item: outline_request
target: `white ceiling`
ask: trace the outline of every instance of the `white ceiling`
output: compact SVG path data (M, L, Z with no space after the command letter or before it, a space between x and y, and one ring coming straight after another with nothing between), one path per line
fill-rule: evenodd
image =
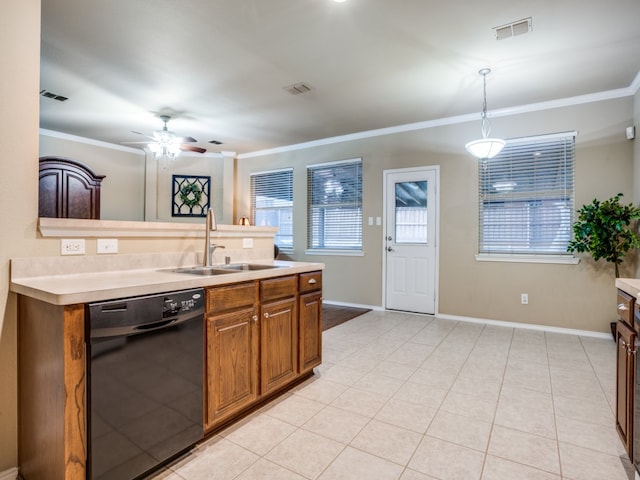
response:
M488 110L492 110L629 87L640 70L640 0L587 1L581 0L446 0L348 0L344 3L323 0L42 0L42 39L41 88L70 98L65 103L41 97L41 127L112 143L145 140L131 130L149 134L163 125L156 115L166 113L173 115L168 127L179 135L195 137L208 152L225 151L244 153L369 130L479 112L482 104L482 79L476 72L487 65L493 70L487 79ZM532 16L532 32L498 41L493 28ZM282 88L303 81L314 90L294 97ZM219 147L207 143L211 139L223 142Z

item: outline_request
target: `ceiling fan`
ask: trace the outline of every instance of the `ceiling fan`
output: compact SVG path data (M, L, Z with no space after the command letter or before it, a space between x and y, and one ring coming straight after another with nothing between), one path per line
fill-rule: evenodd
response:
M165 157L172 159L179 155L180 151L190 151L200 153L205 153L206 149L192 145L187 145L198 141L192 137L180 137L167 128L167 123L172 118L168 115L160 115L159 117L164 123L162 130L157 130L153 132L152 136L147 135L134 131L131 132L147 137L151 141L137 142L122 142L126 144L147 144L148 148L153 152L156 158Z

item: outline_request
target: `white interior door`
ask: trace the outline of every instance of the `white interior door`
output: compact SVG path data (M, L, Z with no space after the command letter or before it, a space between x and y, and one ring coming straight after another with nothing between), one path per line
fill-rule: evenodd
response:
M417 169L390 170L384 172L385 190L384 194L385 204L385 235L384 239L385 255L385 308L390 309L431 314L435 314L436 298L437 252L437 237L438 225L437 210L439 167L425 167Z

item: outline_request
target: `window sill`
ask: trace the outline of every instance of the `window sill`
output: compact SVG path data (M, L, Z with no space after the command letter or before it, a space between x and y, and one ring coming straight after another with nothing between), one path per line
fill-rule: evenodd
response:
M310 249L305 250L305 254L308 255L336 256L364 256L364 252L361 250L342 250L320 249Z
M522 263L534 263L557 264L567 264L574 265L579 263L580 259L576 257L568 255L525 255L493 254L477 254L475 257L476 261L499 262Z

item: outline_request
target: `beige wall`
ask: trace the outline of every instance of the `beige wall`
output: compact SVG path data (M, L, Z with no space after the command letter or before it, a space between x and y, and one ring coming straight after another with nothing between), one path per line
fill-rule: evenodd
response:
M0 390L0 471L17 465L16 439L17 433L16 384L17 380L16 355L16 297L8 294L9 270L9 259L14 256L30 255L36 250L35 231L37 212L37 189L32 188L37 182L39 73L40 1L8 0L3 3L3 13L0 17L0 62L5 73L0 76L0 103L2 110L0 117L0 145L3 155L1 162L2 170L0 177L0 202L2 206L0 238L0 310L3 314L0 324L0 376L2 383Z
M539 324L604 332L615 317L615 293L613 268L607 264L595 264L589 260L573 265L479 262L474 259L477 249L477 161L464 153L463 144L479 134L479 122L468 123L329 145L260 157L238 160L237 202L239 210L245 209L249 199L249 176L251 172L284 167L294 167L294 226L295 260L313 259L325 263L324 296L326 300L377 306L382 305L382 227L363 225L364 257L306 256L306 165L359 157L363 158L363 216L382 216L383 170L440 164L440 202L439 313L460 316ZM631 202L632 194L632 145L624 138L624 125L629 123L632 115L632 98L625 98L492 120L493 133L508 137L524 136L574 130L578 131L576 157L576 208L596 197L608 197L622 191ZM529 294L529 305L520 305L520 295L523 291Z
M360 157L364 159L364 216L382 216L382 173L384 169L436 164L441 165L440 297L439 308L441 313L606 331L614 306L613 274L610 269L583 262L579 266L478 263L473 259L476 249L476 162L462 152L461 145L479 134L479 122L388 136L239 161L236 174L239 184L236 212L248 212L248 173L266 168L293 166L295 179L296 258L304 260L306 191L305 164ZM6 75L0 76L0 143L3 153L0 187L1 220L0 243L0 352L0 472L17 465L17 407L16 296L8 291L10 257L58 255L59 240L39 238L36 230L37 220L38 134L40 7L39 0L5 0L0 18L0 60ZM609 196L621 191L630 199L632 190L632 163L639 164L638 151L632 153L634 142L624 141L624 129L632 120L632 99L619 100L493 120L493 132L507 137L579 129L576 186L577 203L587 202L594 196ZM381 305L381 228L364 226L365 257L312 257L326 263L325 297L329 300L376 305ZM120 252L125 253L199 250L200 242L178 239L120 239ZM530 304L525 307L517 304L521 290L530 293ZM95 240L87 243L87 255L95 255ZM636 125L640 110L636 94Z

